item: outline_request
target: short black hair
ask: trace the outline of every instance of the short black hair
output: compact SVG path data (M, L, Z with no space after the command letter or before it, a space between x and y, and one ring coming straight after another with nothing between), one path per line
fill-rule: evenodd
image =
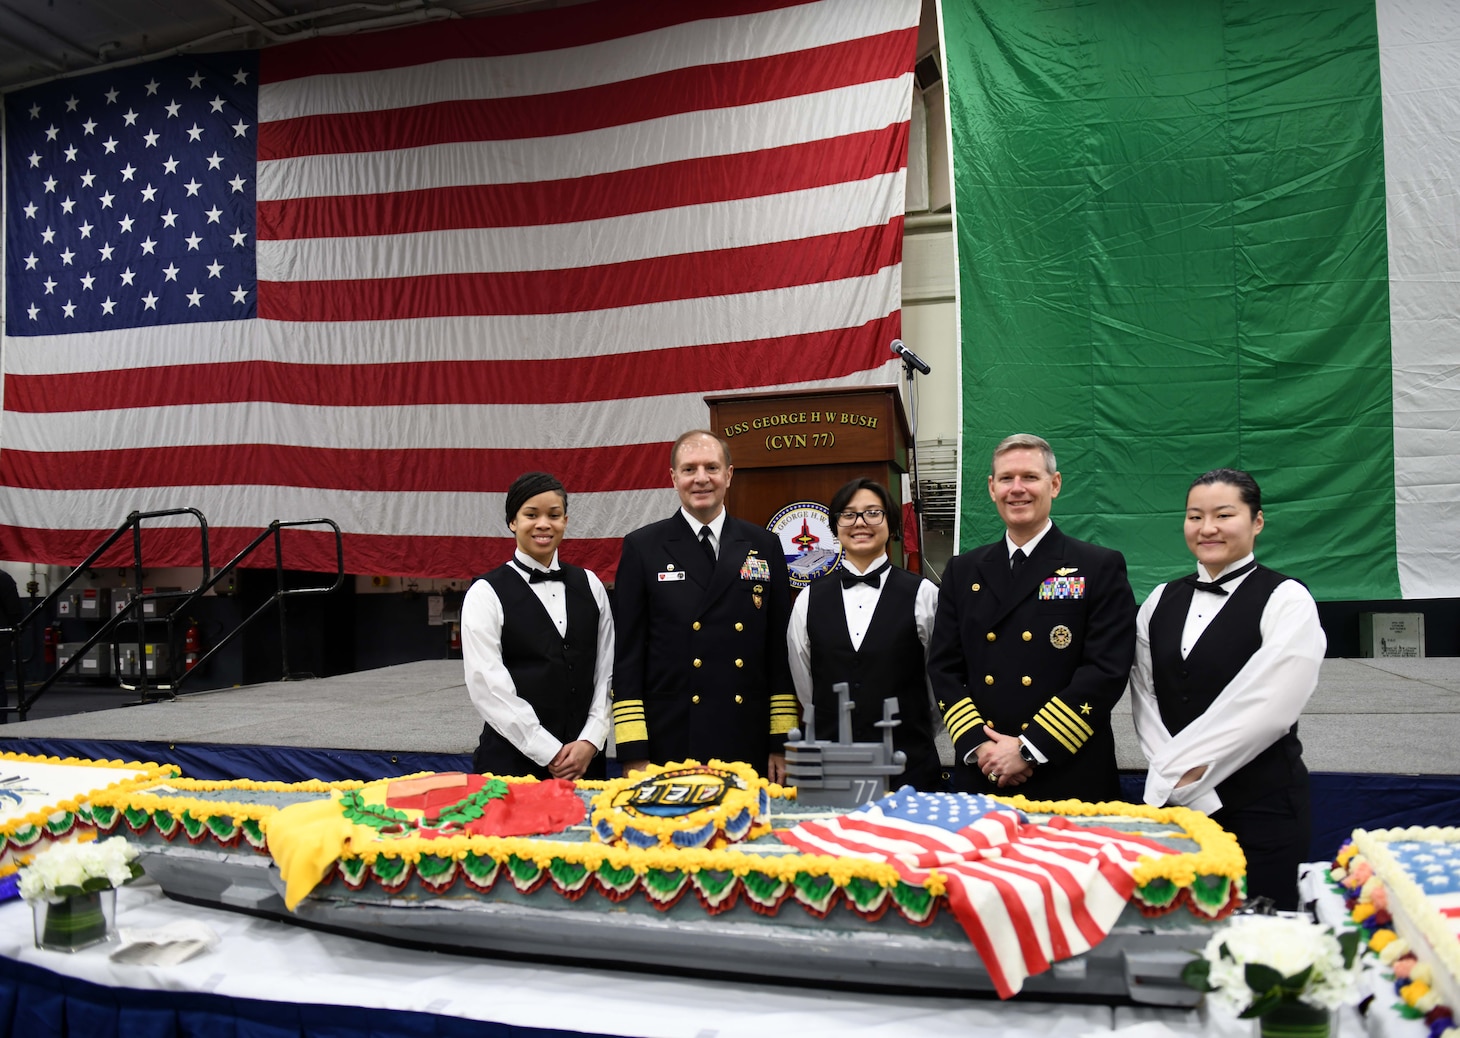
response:
M562 498L564 513L567 513L567 494L563 484L555 477L545 472L529 472L521 475L511 484L506 496L506 521L509 526L515 519L522 506L533 497L546 492L555 492Z
M1227 484L1237 488L1242 502L1250 508L1251 518L1255 519L1261 508L1261 490L1255 479L1246 471L1229 468L1218 468L1209 471L1196 478L1188 488L1188 493L1197 486L1204 485Z
M837 527L837 514L845 510L851 499L862 489L870 490L879 497L882 501L891 540L899 540L901 532L901 512L893 500L887 488L875 480L865 477L859 477L848 482L836 491L831 500L829 511L833 532Z

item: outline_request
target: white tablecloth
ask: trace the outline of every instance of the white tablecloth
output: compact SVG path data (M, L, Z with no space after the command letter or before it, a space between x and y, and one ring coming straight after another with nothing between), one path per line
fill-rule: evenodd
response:
M636 972L515 963L391 947L238 914L171 902L146 879L118 892L118 927L157 928L183 918L204 922L222 937L218 947L188 962L166 967L121 966L110 961L111 944L68 955L34 949L30 906L18 900L0 906L0 955L60 973L112 987L213 993L260 1000L356 1006L435 1013L500 1023L649 1038L767 1038L774 1035L820 1038L917 1035L921 1038L969 1038L970 1034L1025 1038L1120 1034L1126 1038L1252 1034L1251 1025L1203 1020L1199 1013L1172 1010L853 993L737 981L674 978ZM1343 1029L1345 1036L1362 1034L1356 1015Z

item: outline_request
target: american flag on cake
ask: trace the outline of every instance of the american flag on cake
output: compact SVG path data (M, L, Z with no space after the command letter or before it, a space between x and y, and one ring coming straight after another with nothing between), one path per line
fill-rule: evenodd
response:
M1027 977L1047 970L1052 963L1085 952L1102 940L1122 912L1134 888L1132 874L1141 857L1176 853L1151 840L1103 827L1079 825L1058 816L1046 823L1032 823L1018 811L983 795L922 793L906 788L837 818L805 822L779 835L781 840L806 853L856 857L890 863L906 883L923 885L935 869L944 876L950 908L979 953L1001 998L1016 994Z

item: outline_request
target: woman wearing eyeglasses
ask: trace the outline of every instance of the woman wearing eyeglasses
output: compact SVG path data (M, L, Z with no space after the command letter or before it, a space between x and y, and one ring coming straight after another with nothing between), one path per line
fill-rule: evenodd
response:
M906 754L906 771L891 785L910 784L923 791L940 789L940 765L934 734L937 727L925 670L925 652L932 634L938 591L932 583L908 571L891 565L887 552L888 541L900 535L900 514L885 487L871 479L857 478L842 486L833 497L829 509L843 552L840 569L814 582L794 603L787 635L790 666L801 706L814 705L816 738L835 741L839 719L835 683L847 682L851 690L853 738L859 742L881 742L884 697L897 697L899 725L893 730L894 746Z

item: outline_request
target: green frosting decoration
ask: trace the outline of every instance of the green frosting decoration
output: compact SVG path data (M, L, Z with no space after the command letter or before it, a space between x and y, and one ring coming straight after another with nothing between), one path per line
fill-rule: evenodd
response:
M487 805L493 800L505 798L508 794L508 785L500 779L492 778L477 793L448 807L433 818L423 818L420 825L424 828L440 829L453 824L464 827L471 822L481 818Z
M655 900L667 901L679 892L687 880L687 875L679 870L649 869L644 875L642 881L644 888Z
M109 830L115 826L118 813L116 808L111 806L97 806L92 808L93 821L98 827Z
M55 836L62 836L70 832L78 820L74 813L67 811L48 817L44 824L47 830Z
M506 864L515 884L520 888L525 888L536 882L541 874L542 869L535 861L519 857L515 854L508 857Z
M927 918L931 914L935 901L934 897L923 887L900 882L891 892L894 901L905 916L911 921L919 922Z
M261 848L266 846L267 841L259 821L254 819L244 819L240 825L245 838L252 847Z
M629 889L637 882L637 875L632 867L615 868L605 861L598 866L596 874L601 883L611 889L618 891Z
M454 871L455 859L448 856L422 855L416 863L416 871L421 880L438 880L442 877Z
M195 839L201 836L207 828L204 821L197 818L188 811L184 811L178 818L178 820L190 838Z
M128 807L124 811L129 826L135 831L144 831L152 816L146 810ZM164 831L159 823L159 831Z
M702 869L694 874L693 883L699 891L712 905L719 903L733 886L736 880L734 873L726 870L708 870Z
M462 861L462 866L468 877L479 886L488 887L494 882L500 866L496 860L488 856L483 856L470 851Z
M796 875L793 881L798 900L819 911L825 909L830 901L836 895L837 887L831 877L824 875L817 876L801 872Z
M846 895L860 911L870 913L880 907L889 892L882 885L860 877L852 877L844 889Z
M758 903L765 905L774 904L785 890L786 884L783 880L755 871L749 871L742 880L746 894Z
M579 889L587 880L589 876L589 870L584 866L577 863L571 863L559 858L554 858L549 865L549 872L555 884L561 889L570 891Z
M366 804L358 789L341 794L340 803L344 817L349 821L381 831L394 827L411 828L409 816L404 812L384 805Z
M1136 893L1139 900L1152 907L1159 908L1164 908L1170 905L1178 896L1181 889L1169 879L1163 877L1154 879L1137 889Z
M221 842L231 840L238 834L239 826L235 821L218 815L213 815L208 817L206 821L207 827Z
M1192 898L1202 907L1212 911L1218 910L1227 903L1231 895L1231 880L1224 876L1202 875L1197 877L1190 888Z
M380 855L374 860L373 871L377 879L386 884L392 884L403 877L408 867L407 863L403 858Z

